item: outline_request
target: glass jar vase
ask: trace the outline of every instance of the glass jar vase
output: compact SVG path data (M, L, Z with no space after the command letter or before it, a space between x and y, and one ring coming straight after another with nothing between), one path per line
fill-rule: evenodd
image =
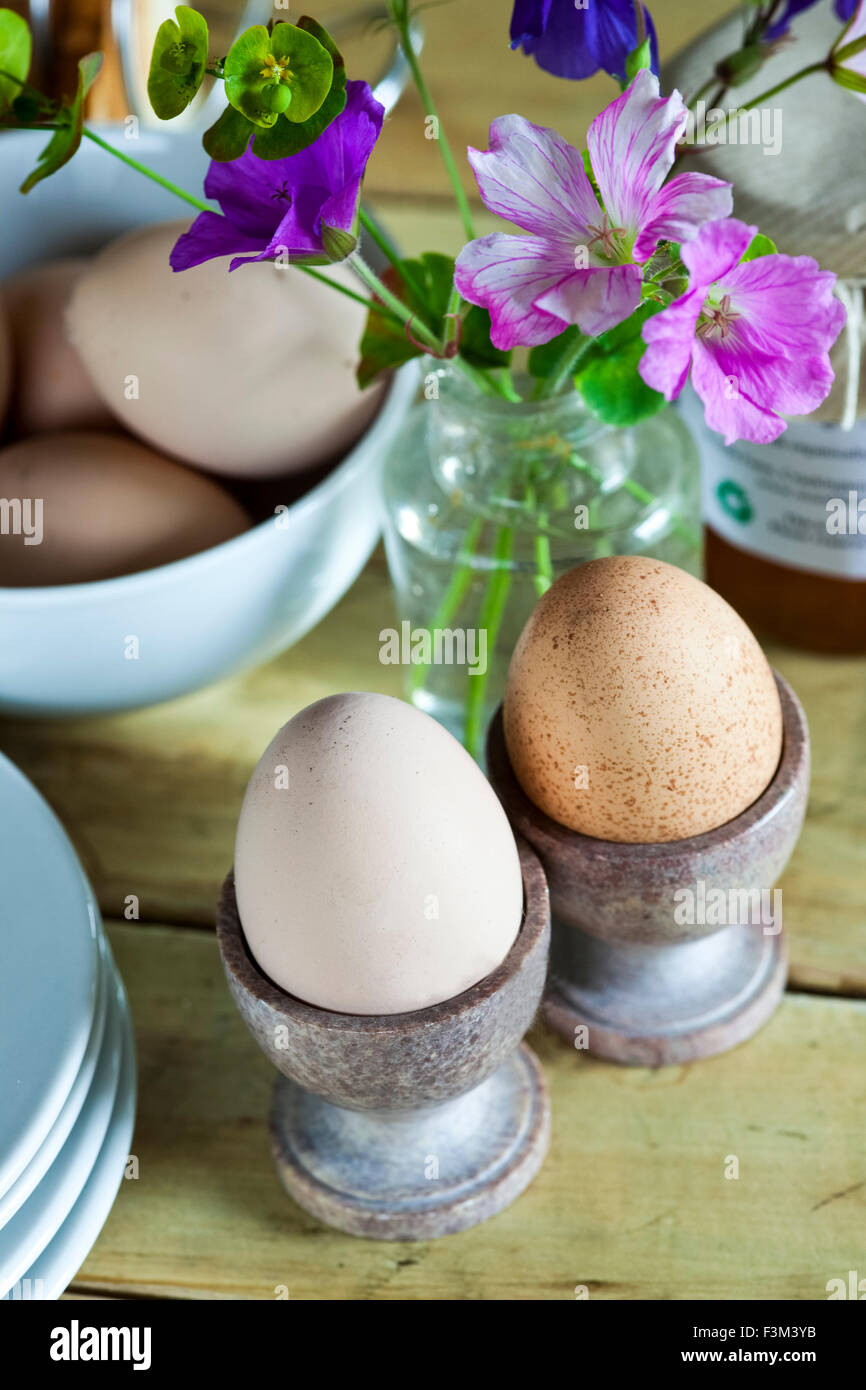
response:
M675 411L669 408L631 428L615 429L598 422L571 386L553 399L510 401L484 392L452 364L425 362L422 395L386 459L384 479L386 552L400 620L399 631L383 636L380 659L404 664L407 695L416 706L440 720L481 760L486 726L503 693L511 652L536 602L559 574L584 561L615 554L649 554L697 573L700 565L700 519L698 459L691 435ZM522 396L531 394L532 381L517 381Z

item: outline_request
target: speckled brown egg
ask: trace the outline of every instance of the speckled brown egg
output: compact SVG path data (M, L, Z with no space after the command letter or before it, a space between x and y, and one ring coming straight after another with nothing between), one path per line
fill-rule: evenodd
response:
M598 559L565 573L540 600L520 637L510 665L504 708L505 738L512 767L527 796L552 819L583 834L606 840L635 843L674 841L707 832L740 815L762 794L776 772L782 747L782 713L773 674L759 644L737 613L713 589L676 567L647 557L625 556Z

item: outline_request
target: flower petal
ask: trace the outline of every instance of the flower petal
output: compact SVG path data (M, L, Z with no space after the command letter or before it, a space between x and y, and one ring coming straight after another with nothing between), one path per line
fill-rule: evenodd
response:
M581 80L591 76L600 69L621 79L625 78L626 59L637 43L634 0L595 0L582 6L566 0L515 0L510 33L512 48L520 46L527 55L531 55L542 69L554 75L571 80ZM649 13L644 9L647 32L650 38L653 70L658 71L658 53L655 31Z
M730 294L732 309L743 317L737 322L738 336L744 337L748 345L763 353L790 358L804 354L827 353L845 324L846 310L833 293L836 277L832 272L822 271L815 260L807 256L792 257L781 254L774 254L737 265L719 279L716 291Z
M186 270L212 259L245 252L258 252L261 247L261 237L246 235L238 230L229 219L214 212L203 212L195 220L188 231L179 237L170 254L170 263L172 270L178 272Z
M290 161L264 161L254 156L248 146L244 154L230 162L211 161L204 183L204 195L218 202L223 213L239 231L262 238L270 236L281 219L282 210L277 199L280 188L286 181L286 172L281 168Z
M645 210L646 220L634 245L634 257L640 264L651 257L658 242L664 238L683 243L694 239L703 224L728 217L733 207L732 184L699 172L688 172L671 178L651 199Z
M729 391L736 389L749 399L778 414L804 415L813 412L826 398L835 379L828 354L803 352L788 356L775 352L764 352L757 348L746 320L739 320L724 340L708 339L705 345L714 358L719 370L729 383Z
M553 130L534 125L519 115L506 115L495 120L490 126L490 149L484 152L469 147L468 157L476 176L482 199L490 210L527 230L552 239L559 239L574 246L588 238L588 226L599 219L599 206L584 168L582 155Z
M687 110L678 91L667 98L660 97L658 80L648 69L639 71L625 92L606 107L594 120L589 128L587 140L593 170L606 207L614 223L624 226L632 235L640 230L646 220L646 207L661 187L674 162L676 145L686 128Z
M709 346L697 339L693 346L692 383L705 406L705 421L708 427L722 434L728 446L741 438L760 444L773 442L786 428L785 422L770 408L754 400L740 387L735 375L732 383L731 374L724 371L717 358L714 346Z
M596 336L609 330L628 318L639 305L641 297L641 276L638 268L632 264L607 268L590 268L571 272L561 283L537 297L536 306L571 324L575 324L587 335Z
M536 298L574 272L572 263L564 259L542 238L496 233L469 243L458 256L455 269L455 285L465 300L488 309L491 316L491 342L499 349L508 350L516 346L532 346L544 343L560 333L567 325L565 321L535 306Z
M681 251L681 258L689 272L691 281L696 285L708 287L728 274L748 248L758 229L732 217L723 220L705 223L693 240L684 244Z
M648 346L638 366L639 373L647 385L663 394L668 402L676 398L683 389L688 376L696 327L704 299L703 288L688 293L675 301L660 313L647 320L642 329L642 337Z

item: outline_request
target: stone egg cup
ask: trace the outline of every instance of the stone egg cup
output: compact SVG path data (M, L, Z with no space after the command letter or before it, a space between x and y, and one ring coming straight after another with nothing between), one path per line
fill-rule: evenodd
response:
M552 820L525 795L511 767L505 744L501 706L490 723L487 748L488 774L515 831L532 845L544 868L549 885L553 923L550 975L543 1009L550 1025L575 1045L608 1059L640 1066L680 1063L723 1052L749 1037L767 1021L781 999L786 979L787 948L771 891L789 859L803 824L809 787L809 735L804 711L789 684L775 672L783 714L783 750L775 775L761 796L742 814L708 833L677 841L645 844L605 841L580 834ZM708 921L711 891L720 889L735 911L724 910L722 926ZM695 922L679 923L674 913L690 900L680 890L691 890Z
M550 1106L545 1079L534 1053L522 1041L542 999L549 953L550 916L547 886L537 857L526 845L519 845L524 891L524 915L520 932L504 961L484 979L454 998L421 1010L394 1015L357 1016L316 1008L286 993L259 970L247 947L237 909L233 872L225 881L217 913L218 942L230 990L248 1029L278 1071L270 1119L272 1152L283 1185L300 1205L326 1223L355 1235L390 1240L419 1240L452 1233L480 1223L510 1204L537 1174L549 1145Z

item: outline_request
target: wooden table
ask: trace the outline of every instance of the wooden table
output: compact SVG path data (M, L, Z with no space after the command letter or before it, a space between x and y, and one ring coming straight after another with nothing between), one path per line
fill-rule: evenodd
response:
M590 1059L540 1030L532 1038L550 1077L555 1123L550 1158L532 1187L513 1207L483 1227L429 1244L382 1244L345 1237L324 1227L291 1203L278 1184L268 1151L266 1119L272 1070L241 1024L225 986L212 929L217 888L232 859L234 827L247 777L274 731L310 700L348 688L400 693L398 671L379 664L376 634L395 619L387 577L379 554L336 610L303 642L267 666L166 706L124 716L64 722L0 721L0 746L45 793L69 830L97 892L131 1001L139 1050L138 1179L124 1182L107 1225L70 1291L76 1296L234 1298L396 1299L573 1299L577 1288L601 1299L824 1298L826 1281L856 1268L864 1277L866 977L866 662L769 651L804 700L814 740L814 778L807 826L782 884L792 960L789 994L771 1023L747 1045L704 1063L653 1070L620 1068ZM457 147L483 142L489 117L516 109L577 139L611 88L604 78L576 87L548 79L504 46L508 4L477 0L428 10L428 70ZM410 96L390 121L367 185L377 209L407 249L456 249L460 239L432 142L424 141L421 108ZM724 12L726 4L657 0L653 10L667 51ZM123 920L128 896L140 900L140 921ZM724 1177L731 1155L739 1159L739 1179Z

